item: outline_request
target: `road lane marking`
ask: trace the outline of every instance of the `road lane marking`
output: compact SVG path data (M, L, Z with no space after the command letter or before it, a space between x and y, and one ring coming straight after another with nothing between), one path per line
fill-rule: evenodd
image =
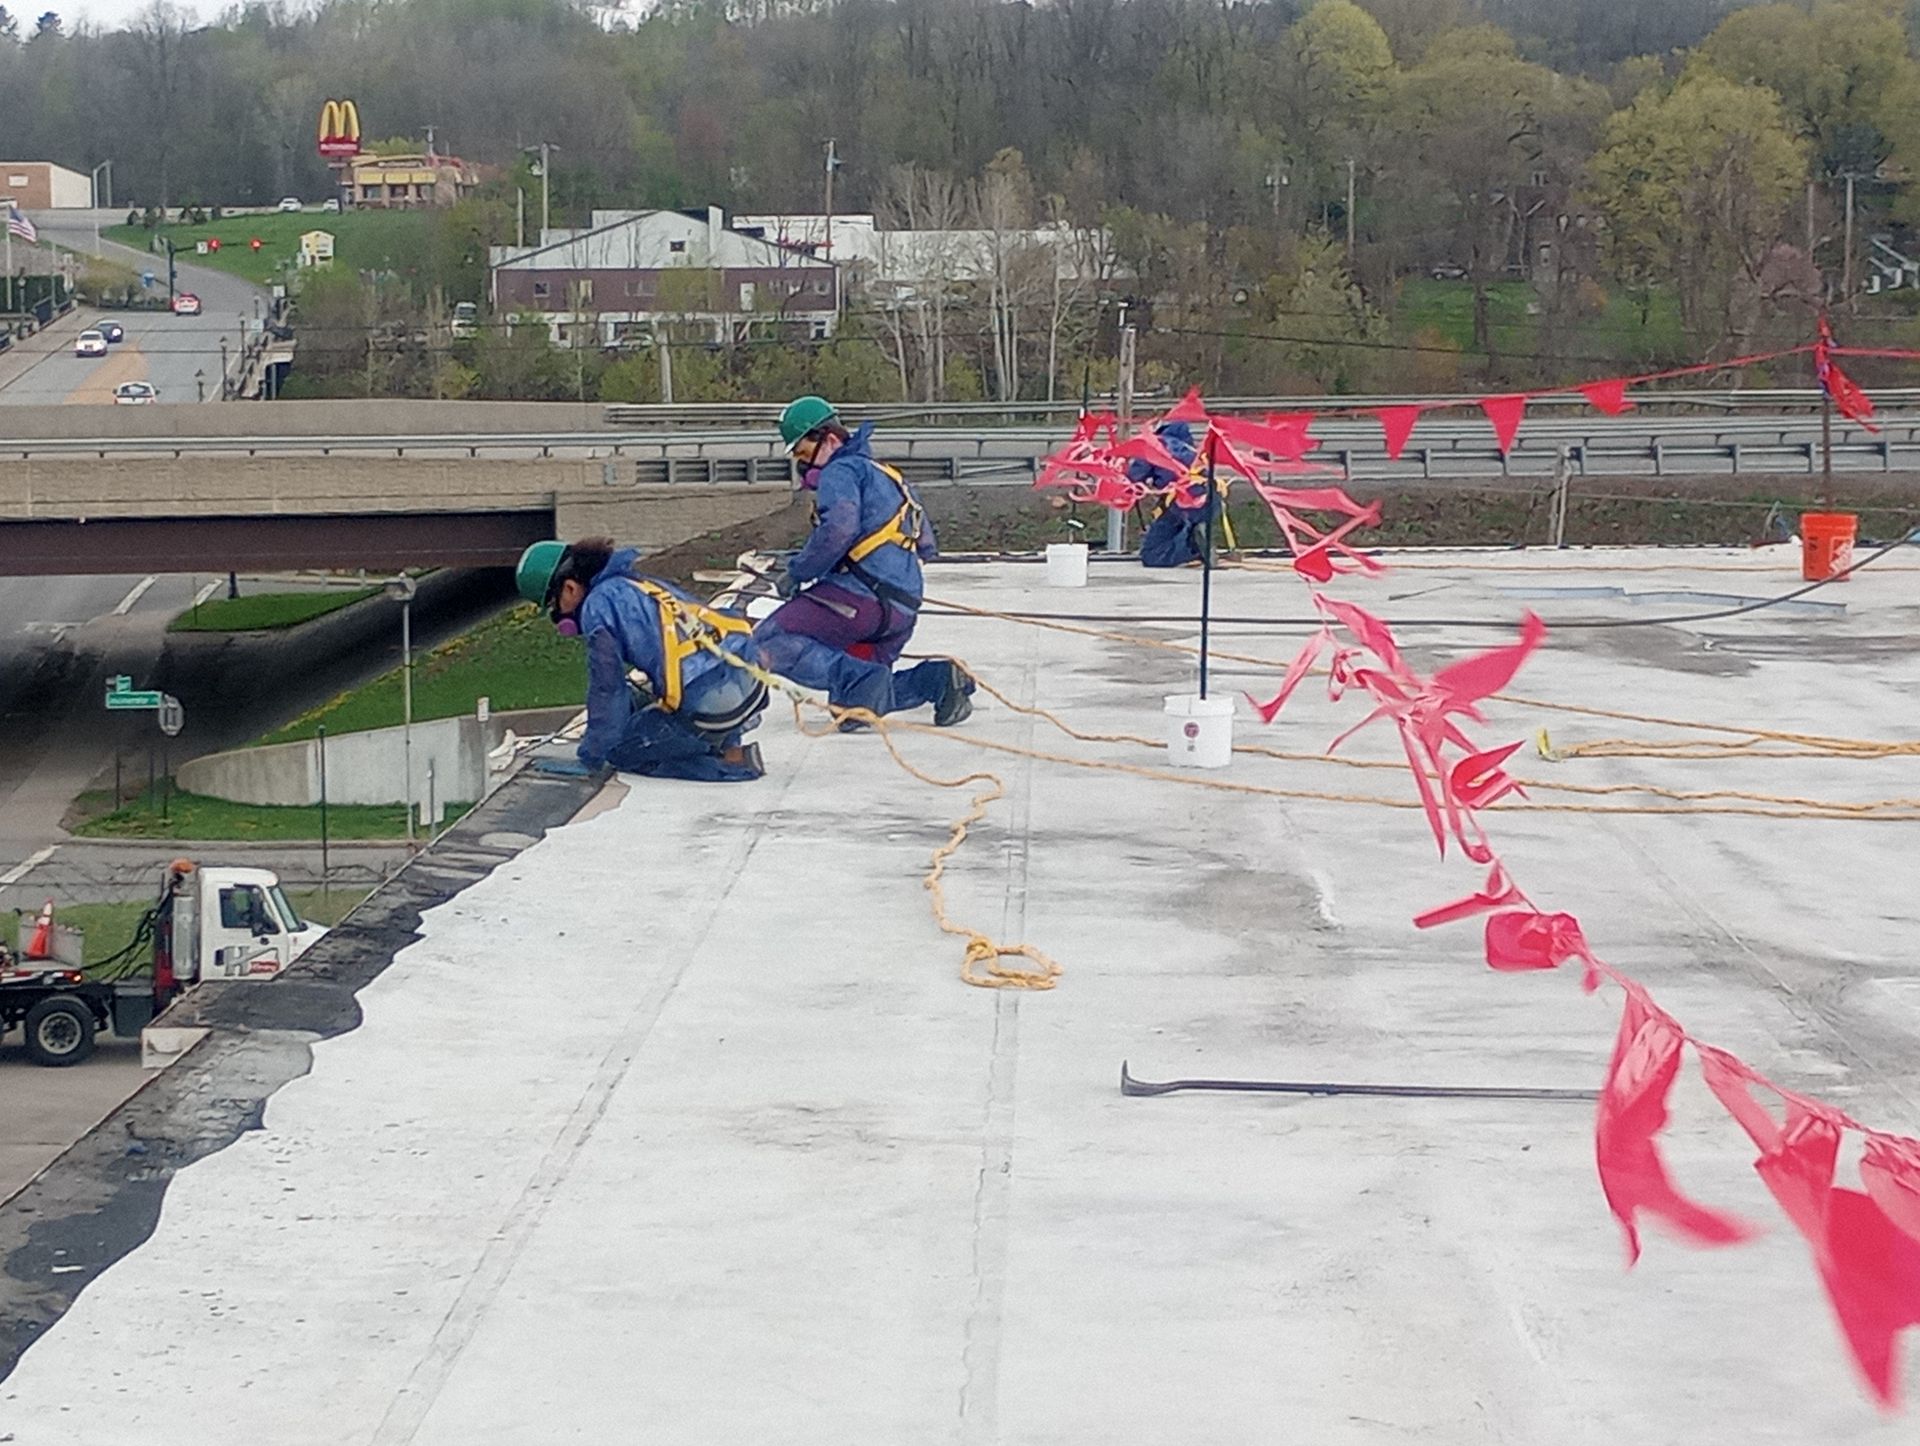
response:
M124 617L157 582L157 575L148 575L132 587L129 591L112 610L112 615Z
M47 860L57 851L58 845L51 845L43 848L0 876L0 888L13 885Z
M208 600L223 584L217 579L202 586L194 596L190 606L195 609Z

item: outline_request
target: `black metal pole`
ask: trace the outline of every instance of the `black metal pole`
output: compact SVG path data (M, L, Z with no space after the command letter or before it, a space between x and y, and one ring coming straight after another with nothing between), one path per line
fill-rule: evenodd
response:
M326 727L322 724L317 727L319 755L320 834L322 862L322 886L323 898L329 895L329 842L327 772L326 765Z
M160 780L161 796L161 816L163 821L169 820L170 780L169 774L170 766L169 746L164 740L161 745L161 776Z
M1214 515L1217 499L1215 484L1215 435L1209 430L1207 441L1207 458L1206 473L1207 499L1204 517L1203 574L1199 652L1199 697L1204 701L1208 695L1208 663L1214 540Z

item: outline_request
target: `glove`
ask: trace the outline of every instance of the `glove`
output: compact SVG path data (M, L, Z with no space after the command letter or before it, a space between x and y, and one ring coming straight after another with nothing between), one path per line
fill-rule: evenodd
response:
M655 706L658 701L644 675L629 672L628 683L632 698L632 706L635 712L641 712Z
M772 587L777 597L783 600L792 599L800 589L800 584L790 573L790 563L795 554L792 550L771 555L767 565L763 570L763 575Z

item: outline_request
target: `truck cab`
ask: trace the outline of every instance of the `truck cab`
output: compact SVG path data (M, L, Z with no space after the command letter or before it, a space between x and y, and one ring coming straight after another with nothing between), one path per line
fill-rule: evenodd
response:
M176 962L192 956L196 962L192 972L175 972L183 983L217 979L262 978L275 976L327 932L321 927L302 920L271 870L234 867L200 868L191 919L177 897L173 913L176 944L187 943L192 950L175 952Z
M272 980L327 932L301 919L272 871L238 867L201 868L185 858L170 863L158 900L147 915L136 941L151 939L151 968L117 955L96 962L100 970L89 970L79 932L55 925L51 900L17 953L0 944L0 1035L16 1025L22 1028L26 1053L37 1064L56 1066L76 1064L90 1056L99 1030L127 1037L138 1035L183 991L203 982Z

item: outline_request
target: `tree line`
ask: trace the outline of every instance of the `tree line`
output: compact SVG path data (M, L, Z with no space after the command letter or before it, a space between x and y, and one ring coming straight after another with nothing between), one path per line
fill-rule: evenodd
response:
M1411 388L1730 355L1798 331L1844 278L1865 282L1872 236L1900 243L1920 197L1920 99L1914 0L1611 0L1060 0L1044 6L1008 0L672 0L629 22L562 0L326 0L310 8L250 4L199 27L159 0L121 30L0 21L0 128L10 152L86 168L112 158L118 200L171 207L324 195L330 179L312 144L321 100L354 97L371 136L420 137L509 174L456 222L431 281L443 297L479 294L486 244L511 239L511 188L528 186L525 147L553 143L556 225L603 207L724 205L735 212L820 210L831 137L837 210L872 210L897 223L936 217L1103 228L1111 252L1085 294L1046 294L1042 269L1014 257L991 287L849 319L874 358L873 383L910 396L1051 394L1110 379L1113 334L1126 302L1150 370L1224 390ZM743 349L714 363L714 388L750 388L769 365Z

